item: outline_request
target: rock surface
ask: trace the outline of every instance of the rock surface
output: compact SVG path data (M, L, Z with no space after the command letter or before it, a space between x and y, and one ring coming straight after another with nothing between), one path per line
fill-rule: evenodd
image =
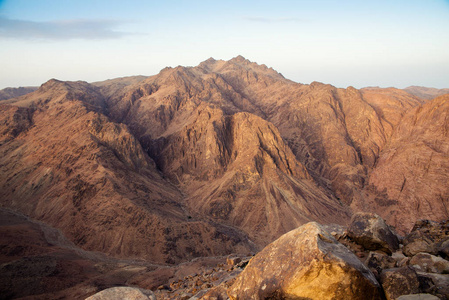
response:
M416 269L420 271L434 273L445 274L449 274L449 261L446 260L440 257L435 256L427 253L418 253L411 258L409 265L413 266Z
M439 300L439 298L433 295L429 294L425 294L419 293L421 294L417 294L403 295L397 298L397 300Z
M154 293L150 291L142 291L141 289L129 287L115 287L106 289L91 296L85 299L88 300L125 300L123 299L130 300L156 300Z
M380 215L384 215L387 222L393 225L404 233L410 230L416 220L425 219L440 221L448 218L447 200L449 193L449 188L447 184L443 184L449 171L449 141L448 137L449 131L449 95L443 95L407 111L394 131L387 147L383 149L376 166L369 176L368 185L376 191L385 193L384 201L370 208Z
M282 236L277 240L266 247L251 260L243 272L238 276L233 284L228 290L228 294L231 299L282 299L286 298L335 299L381 299L379 285L374 276L353 254L337 241L318 224L312 222L302 226Z
M390 229L383 219L376 214L368 213L355 213L353 216L347 230L347 235L357 243L361 245L368 250L380 250L390 254L399 248L399 241L397 237Z
M401 268L387 269L382 271L381 278L381 283L387 300L393 300L398 298L399 296L404 295L418 293L419 291L419 285L418 276L412 268L406 267Z

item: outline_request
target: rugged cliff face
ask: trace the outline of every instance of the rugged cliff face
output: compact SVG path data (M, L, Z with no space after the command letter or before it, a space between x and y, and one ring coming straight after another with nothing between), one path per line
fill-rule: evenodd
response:
M0 200L2 206L14 209L62 230L67 237L81 247L120 257L140 257L159 262L175 263L192 257L218 255L234 252L245 253L259 249L284 233L310 221L345 224L354 211L375 211L402 232L409 230L415 219L423 217L438 220L448 218L447 164L448 100L446 96L427 102L398 89L341 89L315 82L309 85L294 83L272 69L249 61L240 56L228 61L210 59L195 67L166 68L152 77L133 77L96 83L49 81L33 93L0 102Z
M185 211L181 192L161 176L154 163L125 125L112 122L101 112L105 100L94 88L86 83L68 83L51 81L41 87L35 94L19 99L16 103L30 108L15 108L5 106L3 118L7 121L21 111L25 112L12 124L20 130L11 141L11 132L5 132L6 141L1 147L0 153L1 178L0 176L2 206L10 207L62 230L74 242L85 249L99 251L120 257L140 257L159 262L177 262L189 257L224 254L230 251L250 251L251 247L245 241L244 235L228 229L220 230L212 224L189 219ZM22 116L32 116L31 120Z
M449 188L447 184L447 175L449 171L449 95L444 95L436 98L421 106L408 110L394 131L388 144L382 152L377 165L369 177L369 186L385 194L387 201L370 204L371 209L382 212L390 223L394 224L400 228L411 228L415 220L424 218L442 220L449 218Z

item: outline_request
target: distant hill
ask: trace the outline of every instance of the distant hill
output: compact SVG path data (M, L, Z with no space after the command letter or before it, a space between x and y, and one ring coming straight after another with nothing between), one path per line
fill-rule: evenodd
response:
M441 89L433 88L418 86L411 86L404 89L407 92L420 98L430 100L434 98L445 94L449 94L449 88Z
M15 98L35 91L39 88L37 87L21 87L15 88L9 87L1 90L0 91L0 100L6 100L11 98Z

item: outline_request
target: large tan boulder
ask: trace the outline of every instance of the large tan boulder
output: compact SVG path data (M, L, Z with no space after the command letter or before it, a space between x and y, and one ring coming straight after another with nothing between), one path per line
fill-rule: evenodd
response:
M329 299L381 299L380 286L371 271L360 262L357 257L328 233L318 223L311 222L285 234L266 247L251 260L246 268L236 279L234 283L227 291L228 295L231 299L318 299L322 300Z

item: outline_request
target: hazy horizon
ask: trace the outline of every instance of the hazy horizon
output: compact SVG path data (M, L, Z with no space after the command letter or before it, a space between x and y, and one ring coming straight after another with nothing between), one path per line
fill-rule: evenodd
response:
M82 80L90 82L135 75L154 75L167 66L195 66L210 57L227 60L240 54L249 60L271 67L293 81L304 83L318 81L340 87L353 86L357 88L372 86L405 88L413 85L449 89L449 0L411 1L338 1L235 1L216 3L204 1L110 1L0 0L0 66L1 70L0 87L37 86L52 78L63 80Z

